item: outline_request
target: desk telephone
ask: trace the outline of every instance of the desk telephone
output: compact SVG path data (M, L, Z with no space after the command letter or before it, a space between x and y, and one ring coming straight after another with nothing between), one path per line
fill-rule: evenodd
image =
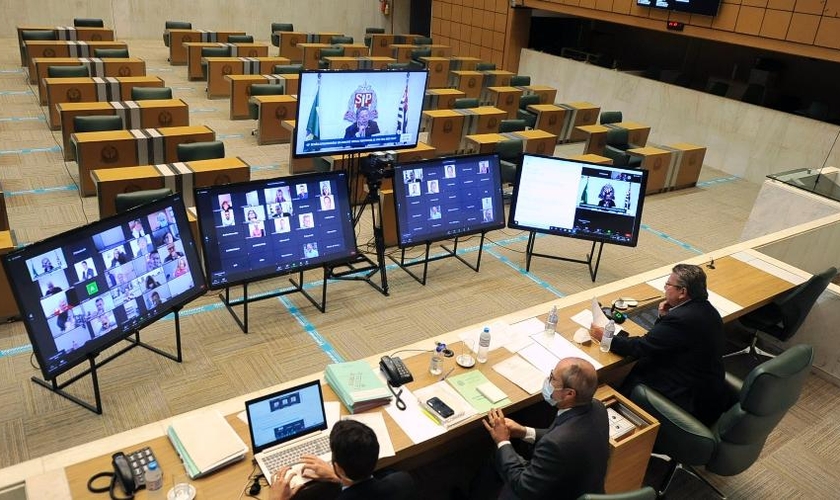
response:
M412 375L400 357L383 356L380 361L380 369L384 374L390 385L394 387L398 387L402 385L413 381L413 377Z
M151 448L146 447L127 454L119 452L112 455L112 472L101 472L91 477L87 484L89 491L96 493L109 493L110 498L119 500L131 499L138 490L145 488L145 470L148 463L156 460ZM107 476L111 480L107 486L94 486L94 481ZM118 486L126 496L122 497L116 496L115 488Z

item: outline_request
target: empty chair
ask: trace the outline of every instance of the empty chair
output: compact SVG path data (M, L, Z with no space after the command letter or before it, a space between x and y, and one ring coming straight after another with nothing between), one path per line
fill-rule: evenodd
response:
M115 209L118 214L125 212L131 209L167 197L173 193L169 188L159 188L161 189L144 190L117 194L115 198Z
M206 57L231 57L231 46L223 46L221 47L205 47L201 48L201 52L200 56L202 59ZM207 66L206 62L202 61L201 65L202 67L203 79L207 80Z
M487 71L496 70L496 63L480 62L476 64L476 71Z
M90 72L87 66L83 65L74 65L70 66L48 66L47 71L47 76L50 78L88 77L90 77Z
M480 103L478 98L456 98L454 102L454 109L461 109L474 108L479 107Z
M602 155L612 160L612 165L619 167L627 167L638 168L641 163L641 159L638 158L631 155L625 151L614 147L615 146L606 145Z
M173 97L172 89L168 87L144 87L134 86L131 91L131 99L135 101L142 100L153 100L172 99Z
M130 57L129 52L127 48L94 48L94 58L126 58Z
M334 45L341 44L354 44L354 37L341 35L342 36L332 36L330 40L330 44Z
M117 115L91 115L87 116L76 116L73 120L74 133L107 131L116 130L120 130L124 129L124 124L121 116ZM70 156L77 159L75 149L72 149L72 153ZM69 147L75 148L74 144L71 142Z
M411 50L410 57L410 67L421 69L425 67L424 62L420 59L423 57L431 57L431 49L427 47L422 48Z
M265 95L284 95L284 85L278 84L252 84L250 87L250 96ZM258 105L249 102L249 112L250 118L256 120L258 117Z
M411 64L407 62L398 62L396 63L389 63L386 65L386 69L393 70L406 70L411 68Z
M344 47L329 47L320 49L319 54L319 69L325 69L329 68L329 61L326 60L327 57L340 57L344 56L345 52Z
M273 74L291 74L300 73L303 69L302 64L288 64L284 65L275 65L273 68Z
M534 128L536 123L537 115L526 108L531 105L535 105L540 104L540 96L536 94L529 94L525 95L522 95L520 99L519 109L517 111L517 118L525 121L526 128Z
M225 150L223 141L207 141L205 142L199 142L178 144L176 149L178 161L183 162L212 159L225 158Z
M525 120L519 119L504 119L500 120L499 133L503 133L520 131L524 131L526 128L526 124Z
M649 486L645 486L637 490L623 492L619 493L599 494L585 494L580 496L577 500L657 500L657 493L655 489Z
M293 23L271 23L271 41L272 45L279 47L280 39L279 35L275 32L289 32L294 31Z
M254 43L254 37L251 35L228 35L228 43Z
M102 19L90 18L74 18L74 27L83 27L104 28L104 23Z
M385 28L371 27L366 27L365 30L364 44L370 48L372 37L369 35L374 34L385 34Z
M168 30L173 29L192 29L192 25L190 22L176 21L165 21L165 31L163 35L163 40L166 47L170 47L170 43Z
M523 151L523 141L520 139L510 139L501 141L496 144L495 152L499 155L501 178L503 184L514 184L516 180L517 172L522 163Z
M413 39L414 46L415 45L432 45L433 43L433 39L429 37L423 36L418 36Z
M631 155L626 151L638 146L629 143L629 132L626 128L616 127L611 128L607 131L605 151L605 156L611 158L614 166L627 166L633 168L637 168L641 167L642 157Z
M623 121L622 112L620 111L602 111L599 118L600 124L604 125L614 123L618 123Z
M43 41L58 40L57 32L50 30L23 30L21 33L21 39L24 41L37 41L35 40Z
M511 77L510 86L516 87L521 86L529 86L531 83L531 77L524 75L515 75Z

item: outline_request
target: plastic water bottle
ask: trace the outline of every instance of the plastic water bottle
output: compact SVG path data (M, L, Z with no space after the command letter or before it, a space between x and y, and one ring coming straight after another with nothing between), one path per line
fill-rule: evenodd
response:
M610 352L611 343L615 333L615 324L614 320L610 320L605 327L601 342L600 343L600 350L603 352Z
M165 494L163 491L163 474L156 461L152 461L148 464L144 475L145 479L147 493L146 497L154 499L161 498L165 498Z
M553 306L549 314L545 324L545 336L551 338L555 334L558 321L557 307Z
M477 356L477 361L480 363L485 363L488 358L488 353L491 340L490 328L485 326L479 338L479 344Z
M443 351L445 348L445 344L438 344L432 354L430 362L429 372L433 375L438 375L442 374L443 370Z

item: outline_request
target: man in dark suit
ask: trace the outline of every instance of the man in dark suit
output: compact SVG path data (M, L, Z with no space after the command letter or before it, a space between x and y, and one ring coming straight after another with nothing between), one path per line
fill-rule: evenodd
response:
M365 107L362 107L357 110L355 123L347 127L345 131L345 139L369 137L380 132L378 125L374 120L370 120L370 113L369 109Z
M546 402L559 410L549 429L535 429L526 427L504 416L500 409L492 409L483 423L497 446L494 459L495 471L504 483L499 499L575 499L585 493L603 493L609 450L609 423L604 405L593 398L597 385L597 374L591 363L579 358L564 358L557 364L544 383L542 394ZM494 498L498 485L492 487L493 478L479 476L470 493L470 498ZM523 459L509 442L512 437L534 444L533 454L530 460Z
M723 326L720 315L708 300L705 274L701 267L678 263L664 285L665 299L659 305L659 318L649 332L641 337L617 337L612 340L611 350L622 356L630 356L638 360L620 389L628 395L636 384L642 383L656 390L703 422L709 424L716 420L728 404L723 395L725 391L725 373L722 358L725 345ZM592 336L600 342L603 332L603 328L592 327Z
M281 468L276 474L270 492L269 500L281 500L307 498L335 498L339 500L415 500L415 489L411 476L404 472L396 472L380 477L373 476L379 453L379 444L376 436L372 429L364 424L353 420L341 420L334 425L330 435L330 446L332 454L332 464L325 462L317 457L309 455L302 457L303 467L302 473L304 477L316 480L304 486L291 487L292 475L288 474L289 467ZM341 488L319 488L317 483L340 483ZM324 491L333 489L332 496Z

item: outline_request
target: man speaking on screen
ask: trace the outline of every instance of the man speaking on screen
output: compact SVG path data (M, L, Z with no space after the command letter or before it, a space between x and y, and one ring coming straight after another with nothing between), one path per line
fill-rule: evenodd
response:
M370 110L366 107L359 107L356 113L356 122L347 127L345 131L345 139L369 137L380 132L378 125L374 120L370 120Z

